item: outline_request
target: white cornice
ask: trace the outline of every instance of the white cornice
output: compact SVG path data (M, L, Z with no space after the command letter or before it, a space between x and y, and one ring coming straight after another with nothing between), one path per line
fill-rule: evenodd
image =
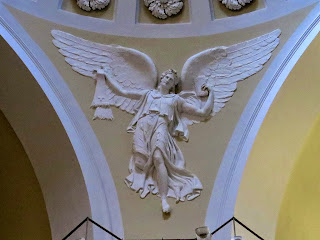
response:
M137 21L139 12L139 4L144 4L139 0L113 0L110 4L115 4L115 20L109 20L85 16L65 11L61 9L62 0L43 0L38 2L34 2L30 0L0 0L0 1L20 10L55 23L89 31L113 35L150 38L172 38L209 35L236 30L252 26L276 19L308 6L320 0L290 0L290 2L283 0L265 0L265 8L249 13L237 16L220 19L215 19L211 0L189 0L190 12L190 22L186 23L172 24L152 24L140 23Z

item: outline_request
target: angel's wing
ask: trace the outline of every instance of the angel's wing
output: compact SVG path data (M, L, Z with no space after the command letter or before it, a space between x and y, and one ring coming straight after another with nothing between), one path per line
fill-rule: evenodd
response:
M157 70L152 60L147 55L136 50L114 45L105 45L88 41L65 32L54 30L52 32L54 46L59 47L59 52L65 56L66 62L70 64L73 70L83 75L97 79L95 95L91 106L96 109L94 118L105 119L113 119L112 111L108 108L111 104L134 115L135 106L138 101L116 95L107 85L104 78L97 78L93 71L102 68L107 68L110 73L111 80L116 81L122 88L129 90L137 90L154 89L157 82Z
M184 99L187 103L197 108L202 108L205 103L205 99L201 98L200 98L196 95L195 91L181 91L179 94L180 97ZM181 115L181 119L186 125L190 125L204 121L207 118L191 115L186 113L182 113Z
M181 77L182 83L182 90L187 91L195 91L196 95L199 96L204 95L201 89L202 84L206 84L209 86L213 86L215 100L212 114L219 112L231 98L237 87L237 82L242 80L260 71L271 56L272 51L276 48L279 43L280 30L275 30L275 31L251 40L227 47L218 47L206 50L195 55L188 59L183 68Z

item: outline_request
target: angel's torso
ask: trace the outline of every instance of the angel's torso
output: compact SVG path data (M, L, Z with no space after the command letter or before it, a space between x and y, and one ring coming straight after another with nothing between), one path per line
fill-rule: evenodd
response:
M177 114L179 114L177 107L178 106L179 96L175 94L162 95L159 91L155 90L149 90L146 94L142 96L138 106L137 107L135 116L128 128L128 132L133 132L137 124L147 121L154 121L155 119L163 124L168 125L175 125L175 119L177 118Z
M175 94L170 94L162 95L159 91L155 90L150 90L145 97L145 103L141 105L139 110L141 111L140 116L140 118L146 117L150 115L155 115L155 114L169 122L173 121L174 116L177 105L178 100L178 96Z

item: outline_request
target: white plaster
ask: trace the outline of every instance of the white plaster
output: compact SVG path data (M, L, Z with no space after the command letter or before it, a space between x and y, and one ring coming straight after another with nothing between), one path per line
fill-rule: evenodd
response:
M217 47L203 51L189 58L183 67L181 76L182 80L182 89L189 90L194 90L198 96L202 96L201 86L204 84L213 88L215 97L215 101L212 115L214 115L220 111L231 98L237 87L237 82L245 79L254 74L262 69L264 64L268 61L271 56L272 51L279 45L279 36L281 32L279 29L272 32L250 40L227 47Z
M52 33L54 43L74 71L96 80L96 90L91 107L96 108L95 119L113 119L112 110L108 107L115 106L127 112L136 115L126 131L134 132L133 143L133 152L129 167L130 174L125 180L128 187L140 194L141 198L146 197L150 192L161 197L163 212L169 213L171 209L165 198L171 197L179 201L192 200L200 195L202 186L198 178L185 169L185 160L175 140L177 138L188 142L188 130L187 125L206 120L220 111L231 98L237 87L237 82L245 79L261 70L279 43L280 30L276 30L263 36L227 47L217 47L203 51L189 58L183 68L181 78L182 93L176 94L173 90L178 83L177 71L170 69L162 74L158 82L156 66L148 56L136 50L119 46L98 44L54 29Z
M109 20L89 17L65 11L59 8L62 0L44 0L34 4L30 4L26 1L22 0L0 0L2 2L33 15L59 24L89 31L107 34L145 38L153 37L158 38L173 38L210 35L220 33L236 30L252 26L276 19L308 6L320 0L290 0L290 4L285 0L271 0L265 1L266 7L253 12L237 16L220 19L214 19L213 9L210 6L209 0L196 0L198 1L189 0L190 12L190 22L186 23L168 24L152 24L140 23L137 21L139 12L137 9L139 7L138 0L121 0L115 1L115 20Z
M233 10L239 10L241 9L248 4L252 2L252 0L219 0L221 3L225 5L228 9Z
M116 191L111 174L102 150L94 133L90 125L77 103L68 87L54 66L48 58L36 44L2 4L0 4L0 34L8 43L22 60L39 84L57 113L62 123L71 142L78 159L83 175L87 189L93 219L105 227L119 236L123 238L123 228L119 204ZM101 235L101 231L94 230L94 236L98 239L105 235ZM49 222L56 221L54 213L49 212ZM61 233L51 233L54 235L61 235ZM40 186L44 186L39 178ZM59 209L58 205L55 209Z
M109 5L110 1L111 0L77 0L77 4L81 9L86 11L97 10L101 10L105 8Z
M264 77L260 82L257 87L245 109L235 129L226 151L215 182L211 198L207 212L206 223L211 229L215 229L233 216L238 190L241 180L244 168L253 143L265 116L271 104L283 83L294 66L302 54L318 33L320 29L320 3L316 7L299 27L283 48L271 65ZM230 228L222 232L218 237L225 238L230 235Z
M241 236L235 236L230 239L232 240L246 240Z
M154 89L157 83L157 70L152 60L145 54L133 49L112 45L104 45L85 40L62 31L53 30L52 34L54 38L53 43L60 49L59 52L64 55L67 63L71 65L73 70L85 76L91 77L96 80L96 90L91 106L99 111L95 114L95 118L102 119L113 119L112 111L108 106L115 106L131 114L135 114L135 107L138 103L138 100L124 97L126 96L116 96L117 92L114 93L110 87L106 83L104 77L100 78L95 74L101 71L105 73L121 87L131 91L141 91L149 89ZM102 109L109 109L107 111Z

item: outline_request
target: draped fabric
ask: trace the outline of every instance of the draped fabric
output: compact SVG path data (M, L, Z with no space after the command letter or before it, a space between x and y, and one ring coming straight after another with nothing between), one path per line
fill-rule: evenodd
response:
M183 155L176 142L175 137L187 140L188 132L187 126L181 121L179 112L181 101L180 97L174 94L162 95L157 90L150 90L141 99L137 108L137 112L135 117L128 128L128 132L134 132L133 145L133 154L130 160L129 169L130 174L125 180L126 184L133 190L139 193L142 198L146 197L149 192L159 195L159 190L157 184L157 174L153 159L154 150L158 149L161 151L168 174L168 197L174 198L178 201L192 200L200 195L202 188L200 180L193 174L185 169L185 163Z

